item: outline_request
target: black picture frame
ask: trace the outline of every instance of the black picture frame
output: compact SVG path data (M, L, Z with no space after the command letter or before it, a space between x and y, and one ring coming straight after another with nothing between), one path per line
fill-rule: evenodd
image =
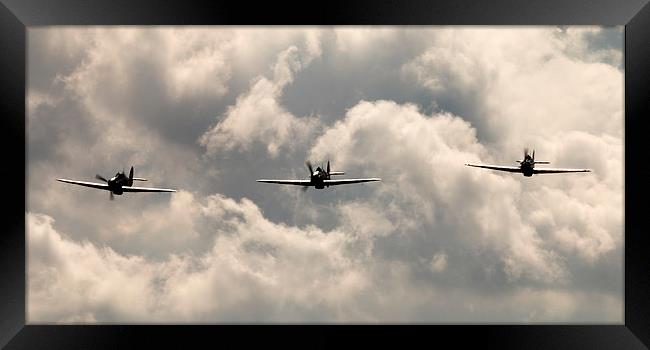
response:
M257 4L217 1L183 1L67 0L0 0L0 108L2 120L5 179L2 192L4 203L2 214L5 230L0 236L0 258L2 287L0 291L0 346L10 349L35 348L120 348L164 346L186 347L194 341L207 341L209 346L274 345L305 347L325 347L350 344L400 346L416 342L431 346L451 343L453 347L484 344L502 349L507 348L540 349L589 348L641 349L650 347L650 260L645 252L650 246L644 227L645 202L648 197L647 177L650 173L650 166L644 159L645 117L650 117L650 0L619 1L615 0L476 1L462 0L427 1L423 0L298 2L261 2ZM25 237L26 188L15 184L23 174L27 180L26 156L25 109L26 27L52 25L90 25L226 24L413 25L625 25L625 320L623 325L430 325L371 326L367 325L214 325L181 326L129 325L25 325L26 252Z

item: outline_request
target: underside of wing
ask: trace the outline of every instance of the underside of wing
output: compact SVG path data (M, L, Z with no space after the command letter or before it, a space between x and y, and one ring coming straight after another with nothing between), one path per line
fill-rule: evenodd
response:
M80 181L64 179L57 179L57 181L88 187L94 188L98 189L109 190L109 186L107 184L97 183L92 182Z
M133 187L123 186L122 189L123 192L175 192L177 191L173 189L155 188L137 187Z
M467 166L482 168L501 171L512 172L520 173L522 172L520 167L510 166L487 165L478 164L464 164Z
M350 179L330 180L324 180L323 183L328 186L347 184L361 183L368 182L381 181L381 179L379 178L368 178L364 179Z
M277 180L259 179L261 180L257 180L257 182L266 183L280 184L291 185L307 186L311 186L312 184L311 180Z
M552 168L536 168L532 170L534 174L542 174L563 173L572 173L585 172L589 172L592 170L588 169L574 169Z

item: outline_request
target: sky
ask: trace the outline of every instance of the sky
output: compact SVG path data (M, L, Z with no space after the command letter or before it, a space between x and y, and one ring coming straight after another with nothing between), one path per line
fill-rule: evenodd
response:
M582 323L623 323L623 175L623 27L425 27L210 27L55 27L28 27L27 116L27 311L27 323ZM95 173L107 177L134 165L135 176L150 179L143 186L177 188L177 193L127 193L110 202L108 192L56 182L56 178L94 181ZM307 179L306 159L347 173L344 177L381 177L382 182L332 187L321 190L257 183L259 178ZM536 159L550 161L553 167L591 168L592 173L529 176L465 167L467 162L510 165L522 158L524 146L536 150Z

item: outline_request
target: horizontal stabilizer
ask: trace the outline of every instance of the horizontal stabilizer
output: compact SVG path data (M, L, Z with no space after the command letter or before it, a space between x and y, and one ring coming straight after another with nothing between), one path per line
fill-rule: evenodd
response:
M132 180L137 181L148 181L147 179L143 178L134 177L133 179L132 177Z
M534 161L535 164L550 164L550 162L548 161Z
M341 171L333 171L329 172L329 175L345 175L345 173Z

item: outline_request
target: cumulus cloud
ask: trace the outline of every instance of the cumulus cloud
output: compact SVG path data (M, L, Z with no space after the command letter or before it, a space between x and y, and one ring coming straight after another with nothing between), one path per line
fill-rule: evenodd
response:
M383 186L379 195L404 203L399 206L412 208L410 212L404 211L399 217L413 216L413 220L426 220L425 230L431 230L433 234L464 237L470 245L485 243L499 255L510 278L517 279L524 277L546 282L556 282L565 278L567 272L561 259L547 249L535 230L525 219L526 213L518 206L518 199L525 194L517 180L490 173L480 174L468 172L463 160L473 158L474 154L484 152L483 147L477 142L475 132L468 123L458 117L448 114L428 116L422 115L413 104L402 106L388 101L362 102L350 110L344 119L326 132L317 142L312 151L313 157L322 158L329 154L336 157L339 166L365 170L365 175L382 174ZM369 231L382 232L371 226L378 221L369 218ZM382 208L374 208L375 212L382 212Z
M112 28L92 27L78 28L32 28L28 34L29 49L28 128L27 132L30 174L42 174L28 177L28 202L31 209L51 213L74 234L104 240L112 236L94 231L86 232L72 223L77 217L66 215L82 201L99 199L101 194L53 185L42 176L63 177L91 181L97 173L108 176L123 168L135 166L136 173L150 179L150 184L199 191L213 191L212 185L224 183L220 170L200 157L204 150L196 141L213 122L215 111L223 109L242 92L240 86L269 69L269 62L291 47L296 46L306 55L317 57L320 50L317 33L287 29L183 27ZM127 218L145 204L154 204L164 196L141 197L132 196L131 200L112 206L103 202L75 211L102 228L109 226L109 214ZM289 49L284 65L293 67L295 54ZM286 82L287 74L278 68L278 79Z
M315 309L325 308L325 314L307 317L317 319L344 319L352 317L354 310L342 309L334 312L338 304L354 298L367 282L358 258L345 250L347 238L342 232L324 232L313 226L301 229L272 223L265 219L257 206L245 198L239 201L217 195L204 198L204 203L191 202L185 207L191 217L198 215L206 216L214 223L212 248L203 255L175 254L161 262L149 261L139 256L119 254L109 247L75 241L56 231L52 217L39 214L27 214L29 257L29 280L28 315L30 320L42 322L69 322L127 320L131 322L154 321L281 321L304 320L305 316L296 310L309 314ZM182 234L184 230L180 229L175 234Z
M622 135L622 114L623 80L619 66L620 60L611 64L602 63L593 57L603 50L587 51L585 33L594 33L602 29L570 29L563 34L560 30L544 27L528 28L487 29L467 28L441 31L431 48L402 67L403 75L430 89L437 99L462 98L475 109L462 111L463 117L471 121L480 130L482 139L503 146L520 149L523 142L534 143L539 147L558 142L554 133L576 129L594 133L608 133L618 137Z
M208 154L220 151L226 151L236 148L246 150L253 142L260 142L266 145L268 153L273 157L277 156L279 149L295 142L300 142L308 139L318 125L318 119L310 117L297 118L283 108L280 101L284 87L292 82L295 74L306 66L321 53L318 38L313 35L307 35L305 41L304 48L300 49L294 45L279 53L273 69L273 79L259 77L253 82L249 92L237 98L237 103L233 106L229 107L224 118L215 126L201 137L200 142L206 147Z
M137 255L121 254L109 247L86 241L77 241L56 229L54 219L46 215L31 213L26 214L29 253L27 316L29 323L111 323L116 321L129 323L222 322L427 322L433 320L448 320L450 309L452 320L472 320L480 310L496 308L502 311L486 322L497 322L513 317L521 321L561 320L571 316L585 303L601 300L605 307L594 315L579 315L581 319L593 319L616 311L618 304L604 295L589 293L579 296L556 289L541 290L522 289L487 298L464 291L458 300L440 299L448 292L436 285L423 288L413 281L411 268L399 261L377 260L357 248L358 239L367 240L362 231L323 231L314 226L293 227L268 221L258 207L248 199L237 201L217 194L187 202L190 212L200 208L200 215L210 219L213 240L204 254L172 254L163 260L150 260ZM437 274L444 273L448 266L446 253L436 253L429 266ZM420 314L424 309L434 313Z
M230 48L227 32L210 35L169 28L135 31L126 28L104 29L88 30L90 38L82 63L69 75L60 77L68 87L81 96L95 109L105 109L112 113L120 112L120 108L133 106L133 98L150 98L161 104L166 98L178 99L190 96L202 98L214 98L222 96L227 92L227 83L231 76L231 63L226 58L226 53ZM137 91L149 87L149 94L145 91Z
M622 322L623 178L621 28L570 27L566 28L220 28L38 28L29 30L28 145L28 322L526 322ZM43 176L91 180L95 173L106 175L130 164L153 185L179 188L175 194L126 194L108 202L106 193L43 180ZM382 182L309 191L255 183L256 177L303 178L304 160L327 161L350 177L382 177ZM529 178L464 167L465 162L513 164L524 146L537 148L537 157L560 167L589 167L593 173Z

